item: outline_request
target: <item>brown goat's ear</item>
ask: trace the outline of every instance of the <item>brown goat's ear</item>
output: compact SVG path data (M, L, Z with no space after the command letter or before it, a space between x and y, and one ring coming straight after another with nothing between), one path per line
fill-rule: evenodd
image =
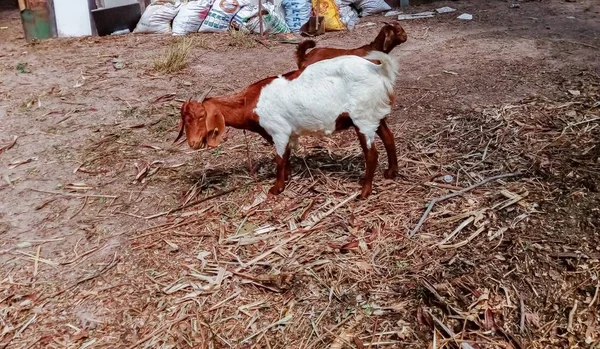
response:
M226 127L224 118L222 114L219 110L214 110L208 113L207 112L206 123L206 128L207 132L206 137L206 143L208 147L215 147L219 145L222 137L225 132L225 127Z
M392 45L394 41L395 33L394 29L389 27L384 27L385 33L385 39L383 45L383 52L387 52L390 50L390 46Z

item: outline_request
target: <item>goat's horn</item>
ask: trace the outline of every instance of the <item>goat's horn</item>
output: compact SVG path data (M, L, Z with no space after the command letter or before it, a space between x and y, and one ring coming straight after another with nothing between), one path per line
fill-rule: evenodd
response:
M212 89L212 87L208 87L210 88L206 91L199 97L198 101L201 103L203 102L211 91Z
M182 120L181 120L178 127L179 129L178 135L174 141L173 144L174 144L183 136L184 132L184 124Z

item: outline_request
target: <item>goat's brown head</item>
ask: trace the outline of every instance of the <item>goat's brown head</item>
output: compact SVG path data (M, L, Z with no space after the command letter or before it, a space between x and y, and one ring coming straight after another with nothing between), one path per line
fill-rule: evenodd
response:
M373 43L375 46L374 48L381 51L385 53L389 53L397 46L407 41L407 34L403 28L398 21L394 21L393 23L385 22L385 26L381 30L379 34Z
M188 144L193 149L199 149L205 146L214 147L218 146L225 131L225 121L221 112L213 104L208 101L204 101L210 90L202 95L198 101L189 100L181 105L181 118L179 126L179 133L175 141L176 143L185 132Z

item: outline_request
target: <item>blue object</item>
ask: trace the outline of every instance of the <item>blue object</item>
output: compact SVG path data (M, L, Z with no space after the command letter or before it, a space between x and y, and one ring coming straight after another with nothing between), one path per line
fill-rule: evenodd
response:
M283 0L282 4L285 14L285 21L287 25L293 33L298 33L303 25L307 23L311 15L312 8L312 4L310 0Z

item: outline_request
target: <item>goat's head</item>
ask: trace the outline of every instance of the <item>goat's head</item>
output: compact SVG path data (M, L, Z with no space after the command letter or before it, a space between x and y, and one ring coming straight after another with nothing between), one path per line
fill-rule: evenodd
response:
M385 53L391 52L393 48L407 41L407 34L403 28L398 21L394 21L393 23L385 22L385 26L381 30L374 42L376 45L378 50L380 50Z
M175 141L176 143L185 132L188 144L192 149L199 149L205 146L214 147L218 146L225 131L225 121L222 113L212 104L204 101L210 90L202 95L198 101L189 100L181 105L181 118L179 126L179 133Z

